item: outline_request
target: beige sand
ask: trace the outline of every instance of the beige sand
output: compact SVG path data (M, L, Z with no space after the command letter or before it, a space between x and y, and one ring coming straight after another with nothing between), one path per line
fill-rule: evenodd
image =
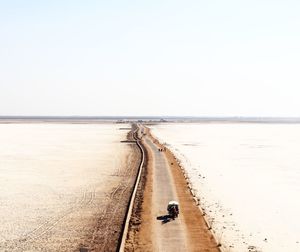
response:
M119 142L126 139L128 130L119 130L120 125L112 124L81 124L0 124L0 175L1 193L0 216L1 220L0 233L0 251L77 251L81 248L87 248L93 251L115 251L119 237L128 200L140 158L137 153L135 145Z

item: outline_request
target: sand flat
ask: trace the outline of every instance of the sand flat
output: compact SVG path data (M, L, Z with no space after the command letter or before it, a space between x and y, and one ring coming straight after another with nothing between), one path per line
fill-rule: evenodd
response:
M300 251L300 223L299 218L300 204L299 197L300 187L298 182L300 177L300 124L269 124L207 123L181 123L177 124L163 124L152 126L153 132L161 141L166 143L185 167L194 188L219 240L227 250L234 251Z
M0 184L1 188L0 201L0 250L18 251L22 250L71 251L81 246L89 247L88 241L93 239L94 233L101 214L105 214L107 205L111 204L112 194L119 187L123 177L127 174L125 168L132 165L133 160L131 146L119 142L126 139L127 130L120 130L117 124L43 124L0 124Z

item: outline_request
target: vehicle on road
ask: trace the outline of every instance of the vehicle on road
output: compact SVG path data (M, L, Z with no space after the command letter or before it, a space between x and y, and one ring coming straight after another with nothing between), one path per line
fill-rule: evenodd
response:
M177 216L178 218L179 210L179 203L176 201L170 201L168 204L167 210L170 217L171 218L174 220Z

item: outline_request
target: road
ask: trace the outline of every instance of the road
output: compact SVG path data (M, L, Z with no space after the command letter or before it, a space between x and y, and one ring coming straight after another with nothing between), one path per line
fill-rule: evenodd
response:
M158 151L158 147L147 137L144 142L148 145L152 152L153 158L153 202L156 202L153 205L153 212L156 217L164 216L167 214L166 210L168 202L172 200L179 201L176 191L174 187L174 183L173 179L166 157L163 152ZM157 248L160 251L188 251L188 243L186 235L185 225L182 218L180 213L179 216L176 220L169 220L165 218L156 221L154 227L154 231Z
M148 128L140 126L143 136L141 142L147 154L147 163L144 173L144 182L141 186L140 192L143 200L137 200L133 215L130 220L132 224L130 228L125 251L161 251L165 252L172 251L203 251L216 252L220 251L219 247L214 237L209 229L199 208L196 204L190 191L187 186L187 182L180 167L172 153L167 148L164 152L158 150L164 148L151 134ZM174 220L166 218L168 201L175 200L179 202L180 213L178 218Z

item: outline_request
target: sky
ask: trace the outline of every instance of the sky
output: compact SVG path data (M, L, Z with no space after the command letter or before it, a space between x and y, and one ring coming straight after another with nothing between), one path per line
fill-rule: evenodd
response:
M115 0L106 1L100 0L58 0L45 1L37 0L0 0L0 115L30 115L69 116L73 115L94 116L120 115L181 116L300 116L300 2L295 0L212 0L208 1L196 0L148 0L143 1Z

